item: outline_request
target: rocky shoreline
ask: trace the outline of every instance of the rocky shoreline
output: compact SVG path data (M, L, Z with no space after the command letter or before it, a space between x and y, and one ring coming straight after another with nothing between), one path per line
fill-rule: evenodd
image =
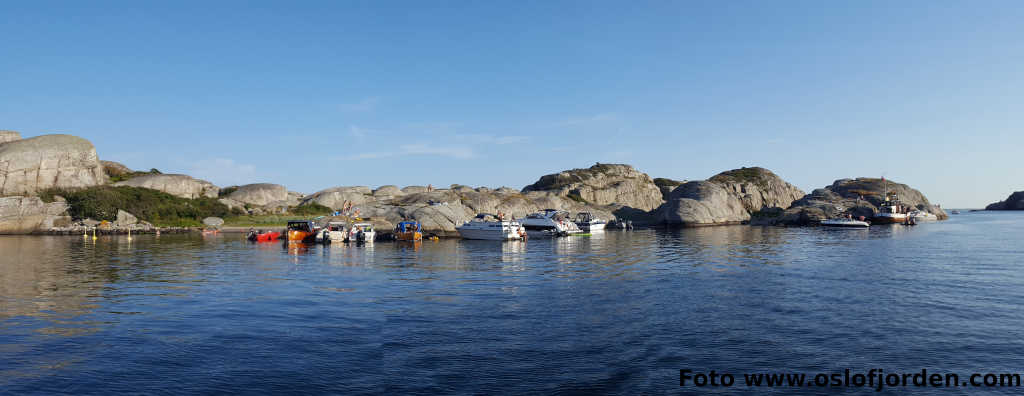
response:
M845 213L868 216L877 213L884 191L896 192L908 206L948 219L942 208L929 202L921 192L904 184L872 178L838 179L830 185L807 194L769 170L755 166L724 171L705 180L681 181L670 178L653 178L629 165L598 163L587 168L574 169L546 175L522 189L475 187L454 184L443 189L430 186L336 186L309 194L297 193L277 184L259 183L221 188L209 182L184 175L134 171L114 161L101 161L90 141L70 135L47 135L23 139L15 131L0 132L0 187L0 234L36 234L73 235L91 227L105 227L102 234L157 232L190 232L198 228L180 227L155 227L119 206L97 212L103 222L71 215L84 212L77 205L97 204L81 198L72 202L54 195L51 202L42 200L51 191L89 191L93 189L138 189L125 191L158 191L169 195L165 200L178 199L186 207L220 206L220 212L254 216L317 212L325 215L347 208L358 210L358 217L369 218L382 234L402 220L418 220L426 232L442 236L458 236L455 228L479 213L501 213L518 218L548 208L573 212L591 212L600 218L628 220L639 226L667 226L690 227L743 224L782 226L807 226Z

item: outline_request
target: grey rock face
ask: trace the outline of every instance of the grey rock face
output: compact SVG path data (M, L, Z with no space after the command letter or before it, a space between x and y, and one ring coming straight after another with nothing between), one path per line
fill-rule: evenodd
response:
M227 206L229 210L233 210L237 208L244 211L245 209L245 204L241 202L226 198L222 198L217 201Z
M991 204L986 207L986 210L1024 210L1024 191L1019 191L1011 194L1006 200Z
M240 186L225 198L252 205L263 206L275 202L284 202L286 203L291 201L291 197L286 187L281 185L266 183L260 183ZM296 199L292 205L298 205L298 200Z
M938 206L930 203L921 192L906 185L891 181L884 182L880 179L870 178L859 178L855 179L841 179L822 189L818 189L796 201L776 219L765 219L766 223L785 225L810 225L826 219L838 217L848 213L856 217L863 216L868 219L878 212L878 207L884 200L885 191L896 193L903 204L935 215L941 220L947 219L948 215Z
M696 181L683 184L672 191L667 202L657 210L656 215L661 222L674 225L691 226L738 224L749 220L750 216L742 201L720 184L709 181Z
M20 140L21 136L19 132L7 130L0 130L0 144L1 144L13 141Z
M132 214L122 210L118 210L115 223L116 227L127 227L138 223L139 222L136 216L132 215Z
M63 202L44 203L39 197L32 197L14 196L0 198L0 234L23 234L48 229L57 223L71 220L66 216L67 204Z
M336 187L323 190L304 197L300 203L306 205L314 203L328 207L337 210L342 208L346 202L351 202L356 205L364 204L375 200L371 190L367 187L363 186L351 186L347 187Z
M401 189L402 192L407 194L418 193L427 192L427 189L428 190L426 186L408 186Z
M522 218L528 214L546 208L568 210L572 212L589 211L606 220L614 217L608 208L586 205L564 197L560 197L541 192L523 194L516 190L506 189L502 192L485 189L481 190L458 188L436 190L429 192L407 193L400 196L377 199L373 197L355 205L363 218L370 217L379 230L391 230L398 222L409 219L420 221L425 232L446 236L457 236L456 227L472 219L477 213L504 213L510 217Z
M81 188L101 185L107 183L107 178L100 163L95 149L89 141L75 136L67 135L44 135L27 139L15 140L0 144L0 195L31 195L48 188Z
M394 197L399 196L404 194L401 189L394 185L385 185L379 187L373 191L373 195L379 198Z
M752 213L771 208L785 209L790 207L792 203L806 195L803 191L787 182L769 170L758 167L736 169L724 172L712 177L708 180L724 187L733 195L740 199L748 213Z
M224 224L224 220L222 218L216 217L207 217L202 220L202 221L204 225L212 227L218 227Z
M154 174L135 177L125 181L113 184L116 186L124 186L148 188L164 192L173 195L184 198L194 199L203 197L214 198L218 197L219 188L208 181L193 178L187 175L173 174Z
M535 183L524 188L521 192L542 192L557 196L572 197L596 205L606 205L617 204L647 211L656 208L663 203L663 197L660 189L647 174L638 171L631 166L620 164L598 164L586 169L576 169L543 176Z
M804 195L802 191L766 169L757 167L736 169L720 173L705 181L687 182L672 190L665 203L654 213L659 221L671 225L694 226L743 223L751 220L751 215L772 208L779 210L789 207L791 203ZM666 186L671 184L669 179L658 179L659 183Z

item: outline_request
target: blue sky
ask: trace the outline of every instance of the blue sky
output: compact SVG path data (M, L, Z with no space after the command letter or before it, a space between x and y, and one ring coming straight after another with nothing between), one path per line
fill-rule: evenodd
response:
M882 175L914 186L945 207L978 207L1024 188L1020 173L1024 139L1024 5L1011 1L911 1L551 2L386 2L49 2L4 2L0 21L0 129L18 130L25 136L64 132L91 139L102 158L119 161L133 168L186 173L223 185L272 181L306 193L336 185L504 185L520 188L546 173L604 162L629 163L654 177L699 180L739 166L765 166L808 192L839 178Z

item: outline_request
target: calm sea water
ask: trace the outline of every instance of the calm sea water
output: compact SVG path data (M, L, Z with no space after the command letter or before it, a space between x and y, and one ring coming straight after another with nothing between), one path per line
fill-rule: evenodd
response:
M676 230L609 231L601 235L509 243L448 240L417 245L397 243L284 249L281 244L249 244L239 235L177 235L98 238L0 236L0 393L224 392L437 393L685 393L699 390L679 387L679 370L731 372L780 371L821 372L881 368L888 372L1024 372L1024 213L966 213L943 223L850 230L737 226ZM1016 394L1020 387L996 391ZM939 389L945 395L966 391Z

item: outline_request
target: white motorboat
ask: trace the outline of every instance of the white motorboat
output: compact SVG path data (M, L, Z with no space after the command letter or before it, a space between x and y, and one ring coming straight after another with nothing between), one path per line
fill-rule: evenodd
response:
M317 242L328 243L339 243L345 241L347 234L347 224L344 222L330 222L317 234L316 238Z
M528 235L536 237L547 237L574 234L583 232L575 223L569 220L569 212L552 209L546 209L543 211L530 214L519 222L525 229Z
M579 212L573 222L582 230L587 231L597 231L604 230L607 224L605 221L595 217L591 212Z
M346 242L360 242L373 243L375 236L375 231L372 223L361 222L359 223L354 223L348 232Z
M911 218L915 221L919 222L926 221L936 221L938 220L937 216L931 213L925 211L917 210L919 211L914 211L909 214Z
M861 228L865 228L870 226L870 222L847 218L838 218L834 219L829 219L821 221L820 226L837 227L844 227Z
M489 214L478 214L474 219L456 228L462 238L466 239L487 240L517 240L524 239L527 235L525 230L522 225L515 221L503 220L497 220L497 217Z

